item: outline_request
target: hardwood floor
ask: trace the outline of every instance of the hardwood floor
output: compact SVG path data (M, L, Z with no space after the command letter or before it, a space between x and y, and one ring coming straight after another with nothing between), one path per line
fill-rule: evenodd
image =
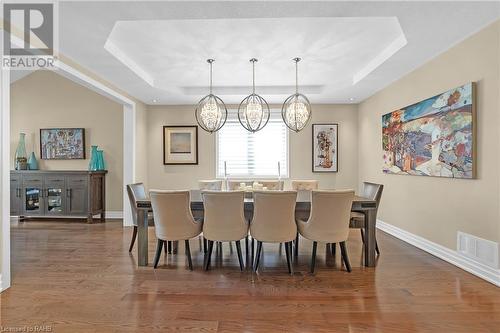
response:
M49 222L31 221L12 225L12 287L0 295L1 305L1 328L49 326L52 332L166 332L173 331L212 332L463 332L471 333L500 332L500 289L430 255L383 233L378 232L378 240L382 254L375 269L361 266L362 246L358 230L352 230L347 244L353 272L348 274L340 264L340 250L335 258L328 254L324 245L319 244L315 275L308 274L312 244L301 239L299 258L294 277L288 275L284 251L279 255L277 244L264 245L264 255L260 273L240 272L235 246L231 255L228 244L224 244L222 259L213 257L211 271L202 271L203 257L198 239L190 241L194 270L189 272L181 241L178 255L161 256L159 269L136 267L136 250L130 255L128 249L132 228L122 228L119 221L91 225L71 222ZM156 240L150 227L150 262L153 257Z

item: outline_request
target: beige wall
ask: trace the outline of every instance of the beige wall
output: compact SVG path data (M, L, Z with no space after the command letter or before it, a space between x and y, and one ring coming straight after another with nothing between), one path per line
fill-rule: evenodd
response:
M104 150L106 162L109 172L107 176L107 209L111 211L121 211L123 204L123 109L121 105L50 71L37 71L11 85L11 167L13 167L13 159L19 138L20 131L26 133L28 154L34 150L42 170L66 170L70 169L87 170L89 161L91 145L98 145ZM86 140L87 160L40 160L39 147L39 128L53 128L54 127L84 127L86 131Z
M355 105L313 105L313 119L306 129L299 133L290 133L289 141L290 163L290 178L301 179L319 179L321 188L354 188L357 183L357 109ZM191 166L164 166L162 159L162 126L167 125L195 125L194 106L153 106L148 108L148 182L151 188L175 189L190 188L196 188L198 179L213 179L215 175L215 135L210 135L199 128L199 164ZM311 123L339 123L339 172L322 174L312 173L311 166L312 143Z
M500 241L499 212L499 150L500 146L499 131L499 69L499 32L500 24L497 22L449 50L363 102L359 106L359 179L378 182L385 184L383 199L378 217L386 222L452 249L456 248L457 230L495 241ZM470 81L477 81L477 180L465 180L415 176L393 175L382 174L381 115L419 101Z

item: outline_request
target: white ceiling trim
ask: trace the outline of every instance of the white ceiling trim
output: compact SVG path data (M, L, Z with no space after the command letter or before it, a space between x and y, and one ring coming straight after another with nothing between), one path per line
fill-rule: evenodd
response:
M107 39L104 48L108 52L119 60L153 88L155 85L155 81L152 75L151 75L145 70L136 62L133 60L126 54L109 39Z
M353 85L355 85L362 80L377 68L390 58L397 52L407 44L407 40L405 35L401 34L398 38L393 41L392 43L373 59L363 68L353 76Z

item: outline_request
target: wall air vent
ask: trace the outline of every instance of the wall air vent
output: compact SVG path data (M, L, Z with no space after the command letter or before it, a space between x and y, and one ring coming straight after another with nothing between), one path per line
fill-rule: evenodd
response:
M499 268L499 244L493 241L487 240L459 231L457 234L457 252L480 263L487 265L496 269Z

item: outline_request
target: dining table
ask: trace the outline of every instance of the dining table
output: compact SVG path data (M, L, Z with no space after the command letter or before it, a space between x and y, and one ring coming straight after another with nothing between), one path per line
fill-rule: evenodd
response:
M376 266L376 255L375 251L376 237L376 222L377 204L375 200L355 195L352 205L351 211L361 213L365 215L364 232L365 236L364 241L364 264L367 268ZM150 199L136 200L136 209L138 225L137 242L138 266L148 266L148 213L153 211ZM310 214L311 206L311 191L298 190L295 209L295 215L296 219L300 219L307 220ZM203 217L204 207L202 194L202 190L190 190L190 203L193 216L198 217ZM246 220L251 221L253 214L253 199L251 193L244 198L244 209Z

